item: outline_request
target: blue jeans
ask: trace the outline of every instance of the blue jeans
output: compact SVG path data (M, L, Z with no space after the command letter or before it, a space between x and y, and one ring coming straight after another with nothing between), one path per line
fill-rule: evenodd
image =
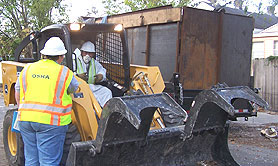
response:
M23 140L24 144L25 166L59 166L62 157L63 151L63 147L68 126L58 126L43 124L33 122L19 121L19 127Z

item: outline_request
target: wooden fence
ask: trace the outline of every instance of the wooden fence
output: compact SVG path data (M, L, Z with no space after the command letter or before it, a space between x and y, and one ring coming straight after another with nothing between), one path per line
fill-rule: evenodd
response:
M260 89L259 93L262 98L270 104L271 110L276 111L278 111L278 61L277 59L270 61L267 59L257 59L253 60L253 67L254 83L254 87Z

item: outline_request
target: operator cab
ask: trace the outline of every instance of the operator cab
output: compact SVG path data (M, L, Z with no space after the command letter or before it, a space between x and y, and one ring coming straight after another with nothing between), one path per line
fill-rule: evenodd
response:
M63 41L68 52L67 53L62 64L66 66L70 69L76 74L76 70L77 62L76 63L77 56L73 51L80 48L85 41L90 41L95 44L96 56L96 60L101 63L104 68L106 69L107 81L102 83L103 85L108 87L112 92L114 97L118 96L122 96L129 88L130 80L129 61L126 41L125 32L120 24L82 24L76 23L74 24L56 24L48 26L44 28L39 32L38 31L30 33L19 45L15 52L15 61L26 63L34 62L39 60L42 58L40 51L44 46L45 42L51 37L55 36L60 37Z

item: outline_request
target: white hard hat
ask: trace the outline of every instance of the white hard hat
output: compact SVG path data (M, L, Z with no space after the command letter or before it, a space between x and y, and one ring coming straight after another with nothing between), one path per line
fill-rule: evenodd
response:
M51 37L45 44L44 48L40 51L41 54L49 56L54 56L63 55L67 53L67 49L66 51L63 41L58 37Z
M82 46L80 50L82 51L91 52L95 52L95 46L92 42L88 41L86 42L82 45Z

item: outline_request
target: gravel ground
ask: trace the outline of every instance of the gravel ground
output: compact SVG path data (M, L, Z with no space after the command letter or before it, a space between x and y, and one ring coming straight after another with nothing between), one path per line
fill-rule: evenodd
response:
M265 137L260 134L260 131L271 126L276 126L276 128L278 127L278 123L274 123L257 126L257 127L239 124L235 124L233 123L230 125L229 140L231 144L245 145L249 145L258 147L271 149L274 150L278 150L278 139L273 138L271 139Z
M277 156L278 152L278 139L270 139L260 135L260 131L271 126L275 126L277 129L278 123L265 124L256 126L251 126L248 124L234 123L230 123L229 140L229 146L231 153L234 158L240 165L245 166L278 166L278 160Z

